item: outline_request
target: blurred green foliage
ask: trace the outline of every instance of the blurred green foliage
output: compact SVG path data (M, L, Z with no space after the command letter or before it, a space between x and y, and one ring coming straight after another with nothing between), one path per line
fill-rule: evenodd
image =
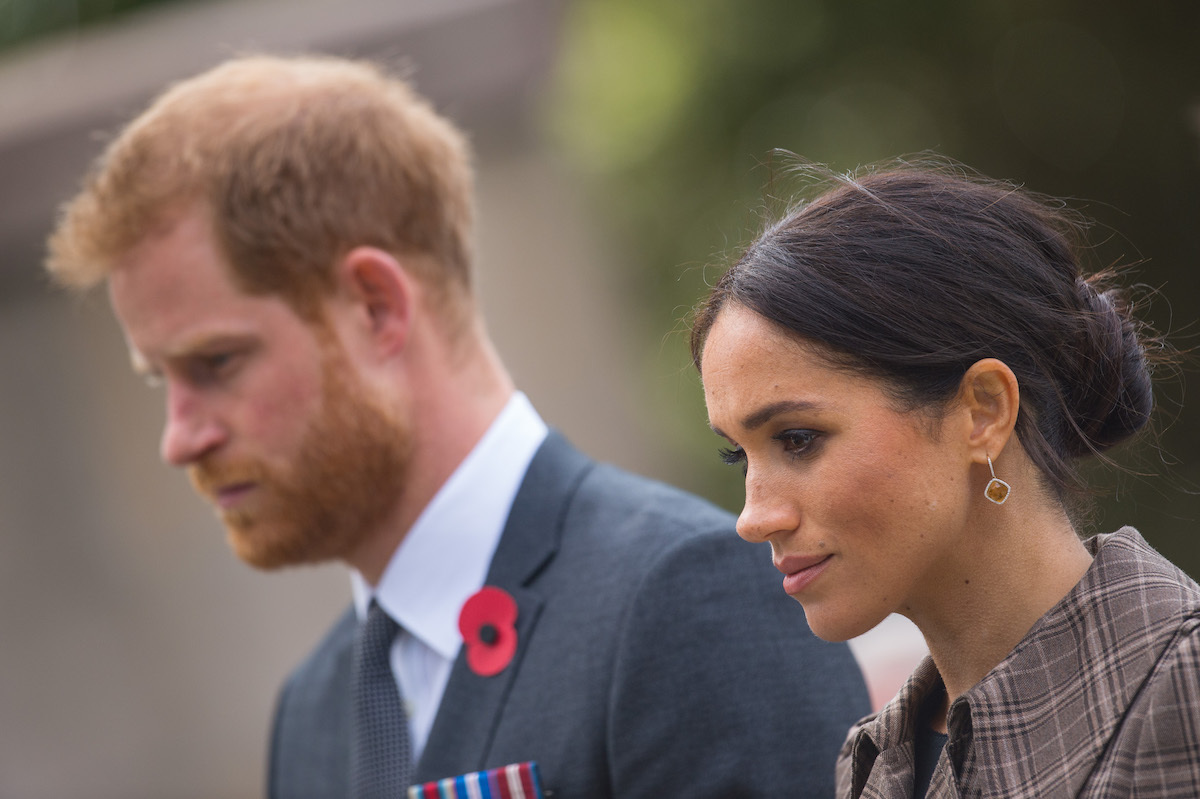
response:
M7 49L53 34L67 32L112 19L136 8L173 2L180 2L184 0L0 0L0 50Z
M599 206L630 244L625 280L645 322L649 384L660 387L662 429L691 463L715 464L716 440L707 432L699 382L687 362L685 317L721 268L787 198L786 160L771 151L782 148L840 171L901 154L932 150L992 175L1064 198L1094 220L1094 264L1130 263L1149 303L1148 318L1181 348L1193 347L1200 313L1200 87L1200 59L1193 54L1200 31L1200 3L1044 0L914 0L905 3L867 0L576 0L571 8L548 126L591 186ZM1099 506L1093 524L1102 529L1131 522L1191 574L1200 574L1200 549L1195 542L1200 503L1200 405L1178 411L1186 380L1166 376L1161 401L1162 446L1121 453L1137 470L1157 472L1159 478L1120 473L1100 478L1108 496ZM735 508L741 503L739 476L713 465L674 478Z

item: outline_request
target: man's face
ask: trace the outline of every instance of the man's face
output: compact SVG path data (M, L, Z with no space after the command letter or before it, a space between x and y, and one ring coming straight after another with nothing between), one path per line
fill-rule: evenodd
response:
M109 278L110 297L129 344L136 369L166 387L166 419L161 445L163 460L188 469L196 490L214 504L240 557L261 569L347 557L384 524L400 493L409 462L412 437L406 427L376 401L329 328L304 322L281 297L248 295L237 288L214 245L206 214L195 211L184 214L169 232L144 241L125 258Z

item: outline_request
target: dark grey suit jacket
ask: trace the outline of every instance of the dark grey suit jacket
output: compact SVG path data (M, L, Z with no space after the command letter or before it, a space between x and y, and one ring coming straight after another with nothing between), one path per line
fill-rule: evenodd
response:
M544 787L555 799L701 797L831 797L836 755L850 725L870 710L860 671L845 644L822 643L808 631L801 608L784 594L768 550L737 539L730 515L678 490L590 461L553 432L534 458L516 498L486 581L509 592L518 601L518 651L509 667L486 679L472 673L459 653L416 775L421 782L526 760L538 761ZM279 699L271 745L267 793L274 799L344 796L347 786L350 648L356 619L350 610L287 682Z

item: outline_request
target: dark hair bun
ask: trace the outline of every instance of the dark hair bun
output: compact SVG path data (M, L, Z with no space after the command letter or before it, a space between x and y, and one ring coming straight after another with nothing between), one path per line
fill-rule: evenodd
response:
M1026 454L1060 498L1080 497L1088 491L1077 461L1125 441L1147 425L1153 408L1150 365L1169 361L1166 345L1133 316L1115 270L1082 278L1087 222L1064 203L956 168L902 163L840 176L829 173L813 186L821 191L767 228L718 282L693 327L692 353L699 365L705 336L725 303L739 303L810 344L836 365L882 381L905 408L939 411L957 398L963 375L980 359L996 358L1011 368L1020 385L1020 410L1013 429Z
M1107 275L1102 274L1089 280L1079 279L1076 285L1084 321L1078 357L1080 366L1077 379L1071 381L1078 389L1069 400L1073 413L1069 424L1073 429L1064 431L1064 447L1070 455L1081 456L1101 452L1131 437L1147 424L1154 408L1151 373L1138 325L1130 314L1129 304L1118 289L1102 287Z

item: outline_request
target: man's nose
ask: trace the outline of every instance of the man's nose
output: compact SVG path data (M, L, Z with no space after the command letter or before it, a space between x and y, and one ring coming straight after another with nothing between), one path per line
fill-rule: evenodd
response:
M160 444L160 456L166 463L181 467L191 464L219 446L226 439L225 429L214 414L207 410L199 397L185 388L167 385L166 418Z

